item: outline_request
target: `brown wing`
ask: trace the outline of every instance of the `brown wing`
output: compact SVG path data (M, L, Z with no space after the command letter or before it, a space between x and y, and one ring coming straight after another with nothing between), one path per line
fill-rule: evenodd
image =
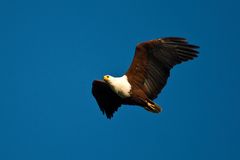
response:
M100 108L100 110L104 113L102 114L106 114L107 118L109 118L110 119L120 106L121 106L122 102L121 98L115 93L114 93L108 85L103 81L98 80L94 80L92 84L92 93L96 100Z
M145 91L146 95L151 99L155 99L162 89L166 84L168 77L169 77L171 68L177 64L185 61L190 60L197 56L198 52L196 49L200 47L188 44L187 40L183 38L168 37L170 38L165 38L153 40L146 42L141 43L137 45L133 61L129 69L126 74L130 83L135 85L135 87L138 87Z

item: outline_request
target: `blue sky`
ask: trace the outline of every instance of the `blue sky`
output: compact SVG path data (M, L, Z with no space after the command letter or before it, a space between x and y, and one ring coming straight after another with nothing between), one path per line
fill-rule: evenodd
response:
M240 159L240 117L239 88L240 90L239 53L240 21L239 2L232 0L224 1L202 0L162 1L158 0L140 1L123 0L119 1L79 1L53 0L31 1L14 1L0 2L0 16L1 20L0 31L0 69L1 73L0 86L0 160L29 160L56 159L60 160L99 159L111 160L134 159L142 160L149 159L155 159L174 160L178 159L191 160L213 159L224 160L228 159L235 160ZM136 44L140 42L166 36L178 36L187 38L190 42L200 46L200 56L196 60L176 66L172 71L167 85L160 96L154 101L163 106L164 111L160 114L152 114L138 107L121 107L112 120L108 120L103 116L91 94L91 84L93 79L101 79L104 74L119 76L126 71L131 62Z

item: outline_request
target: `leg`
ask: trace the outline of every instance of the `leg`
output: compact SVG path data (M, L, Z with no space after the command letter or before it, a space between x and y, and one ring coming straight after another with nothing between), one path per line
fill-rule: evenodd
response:
M147 99L145 100L146 106L145 104L144 108L149 111L154 113L158 113L162 111L162 108L155 103L149 99Z

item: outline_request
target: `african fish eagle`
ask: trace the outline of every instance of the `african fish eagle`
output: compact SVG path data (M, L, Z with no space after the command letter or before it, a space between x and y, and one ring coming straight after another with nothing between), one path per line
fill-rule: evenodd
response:
M148 41L141 43L136 46L134 58L130 67L126 73L121 77L114 77L109 75L105 75L102 80L94 80L92 84L92 93L96 100L102 112L106 114L107 118L111 118L115 112L122 104L127 105L135 105L140 106L149 111L154 113L158 113L162 111L161 107L152 101L158 96L158 95L166 84L172 67L179 63L190 60L198 56L198 52L197 50L198 46L189 44L186 39L182 38L174 37L167 37Z

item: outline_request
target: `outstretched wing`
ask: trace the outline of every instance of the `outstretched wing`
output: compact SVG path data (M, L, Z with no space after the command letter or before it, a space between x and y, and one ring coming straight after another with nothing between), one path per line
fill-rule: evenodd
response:
M109 118L110 119L120 106L121 106L122 102L121 98L115 93L114 93L108 85L103 81L98 80L94 80L92 84L92 93L96 100L100 108L100 110L104 113L102 114L106 114L107 118Z
M157 96L165 85L170 74L170 71L173 66L182 62L193 59L195 57L197 57L198 51L195 50L200 47L194 45L188 44L185 38L168 37L170 38L165 38L153 40L141 43L137 45L133 61L129 69L126 74L130 83L136 85L134 86L142 89L151 100L157 97Z

